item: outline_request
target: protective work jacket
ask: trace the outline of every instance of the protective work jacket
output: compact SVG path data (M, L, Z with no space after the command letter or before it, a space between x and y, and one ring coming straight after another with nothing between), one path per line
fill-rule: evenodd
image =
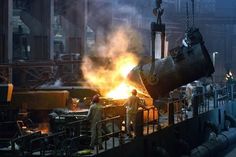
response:
M136 114L138 112L138 108L140 107L144 108L146 107L139 97L133 95L129 97L127 101L126 101L124 105L125 105L126 109L126 113L129 114Z
M126 108L126 129L127 133L130 137L131 133L131 131L134 130L134 135L136 131L136 118L138 110L139 107L146 108L145 103L146 102L142 102L140 98L134 95L133 95L129 97L127 101L126 101L124 105Z
M103 118L103 108L101 104L97 103L93 103L90 107L89 111L87 115L87 120L89 120L91 124L91 141L90 146L93 147L97 144L101 144L102 143L102 139L97 137L103 136L102 135L102 126L100 122L96 129L96 123L102 120Z

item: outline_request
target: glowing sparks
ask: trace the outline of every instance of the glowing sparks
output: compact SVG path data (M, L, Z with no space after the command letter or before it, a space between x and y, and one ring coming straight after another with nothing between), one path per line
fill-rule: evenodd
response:
M47 134L49 131L49 124L47 123L39 123L38 126L38 130L41 131L42 134Z

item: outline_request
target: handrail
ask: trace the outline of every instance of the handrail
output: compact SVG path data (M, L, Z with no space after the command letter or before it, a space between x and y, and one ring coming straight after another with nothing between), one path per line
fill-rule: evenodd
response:
M157 124L159 128L159 113L154 112L157 111L158 111L156 107L154 106L150 106L152 107L145 108L144 111L147 111L147 121L143 123L146 124L147 128L147 134L149 134L149 126L152 121L152 131L153 133L155 130L155 124ZM150 119L150 112L152 109L152 120L151 122ZM157 123L153 123L156 121L157 121ZM156 115L158 116L155 116Z
M96 125L99 123L101 123L109 121L120 118L122 116L114 116L116 117L107 118L96 123Z
M107 118L103 120L97 122L96 125L96 143L97 141L96 146L96 154L100 153L99 152L99 145L98 140L104 138L112 136L112 148L116 147L115 146L115 141L114 136L121 133L121 129L120 127L119 131L115 131L115 126L114 128L115 124L114 126L115 122L115 120L117 120L121 118L121 116L114 116L116 117ZM104 135L98 136L98 126L104 124L102 123L106 123L110 121L112 121L112 131L111 133L107 133ZM107 142L105 139L105 150L107 150Z
M82 119L84 120L79 120L70 122L66 124L65 129L68 129L66 130L70 132L66 132L68 133L70 137L75 136L80 136L81 134L81 127L83 123L87 122L87 119Z
M53 144L54 148L54 151L57 151L55 150L56 148L56 144L54 140L53 141L53 143L49 143L52 141L48 139L54 139L55 139L59 137L60 136L66 136L66 132L64 131L60 131L62 132L58 132L47 136L43 136L35 138L31 140L30 141L30 154L31 156L33 152L36 151L40 151L40 155L43 155L41 156L45 155L45 153L46 149L51 145L49 144ZM33 147L32 147L34 143L39 143L40 145L41 146L36 148L38 149L33 149Z
M230 92L229 92L231 100L234 100L236 95L236 84L230 84L228 89L230 90ZM229 89L229 88L230 88L231 89Z
M77 124L81 124L82 122L86 122L87 120L85 118L84 120L80 120L69 122L66 124L68 126Z

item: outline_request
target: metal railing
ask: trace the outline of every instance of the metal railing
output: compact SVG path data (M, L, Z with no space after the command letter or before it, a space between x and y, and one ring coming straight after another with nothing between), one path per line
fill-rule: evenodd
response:
M228 89L230 92L229 91L230 99L233 100L236 98L236 84L231 84L228 86Z
M186 102L186 98L184 97L181 98L173 100L172 99L169 103L169 105L173 104L174 110L174 114L175 114L174 118L174 122L180 122L187 119L188 118L187 111L187 106L188 106Z
M66 132L64 131L60 132L58 132L53 134L39 137L33 139L29 141L30 148L29 151L29 155L33 155L34 152L39 152L40 154L40 156L44 156L48 153L50 155L51 155L55 156L60 155L60 156L64 154L65 153L61 151L62 149L62 144L66 138Z
M230 97L230 93L228 88L226 86L221 88L220 88L213 90L215 91L204 93L206 92L196 94L194 95L192 100L193 106L193 116L197 116L197 115L202 113L207 112L214 109L224 105L227 103Z
M214 92L214 108L220 107L221 106L225 104L229 99L229 94L228 89L227 87L223 87L219 89L216 89Z
M146 129L146 133L147 135L150 134L150 125L152 128L152 133L158 130L159 130L160 126L159 121L159 115L158 111L156 107L152 106L152 107L147 108L143 110L144 114L145 117L146 115L146 121L144 121L143 127L147 128Z
M96 146L96 154L100 153L99 152L99 146L100 142L99 144L98 142L100 138L101 140L105 138L107 139L111 137L112 139L112 148L116 147L115 146L115 136L117 136L118 134L119 140L119 146L121 143L121 123L119 129L117 130L115 130L115 125L119 123L118 122L121 117L120 116L116 116L114 117L105 119L96 123L96 143L97 141ZM111 122L112 124L112 129L108 131L110 132L104 134L100 136L98 136L98 134L99 124L101 127L99 128L106 127L107 122ZM105 142L105 152L108 148L107 147L107 140L103 141Z
M72 137L84 135L87 131L88 129L87 125L88 127L88 122L85 118L85 120L80 120L74 121L67 123L64 129L66 130L68 137Z
M20 155L19 154L23 156L26 155L26 152L31 152L31 148L32 146L30 144L32 139L37 138L41 136L42 136L40 131L36 131L38 132L34 132L30 134L23 135L13 139L12 141L11 139L11 147L12 155L16 155L16 154ZM16 143L19 147L19 150L16 149Z
M219 107L225 105L230 99L233 100L236 98L236 85L231 85L227 87L226 86L221 88L216 89L210 92L205 92L203 89L202 93L197 93L193 95L192 100L192 107L191 111L187 106L188 106L187 101L185 97L177 99L167 99L165 102L168 108L168 125L172 125L176 123L198 115L202 113L207 112L214 109Z
M89 125L88 120L84 119L82 120L73 121L68 123L67 123L64 129L66 133L66 138L62 143L61 148L61 152L62 152L67 156L71 156L71 155L79 150L85 149L88 148L89 144L89 142L85 142L84 144L84 141L88 141L88 140L90 136Z

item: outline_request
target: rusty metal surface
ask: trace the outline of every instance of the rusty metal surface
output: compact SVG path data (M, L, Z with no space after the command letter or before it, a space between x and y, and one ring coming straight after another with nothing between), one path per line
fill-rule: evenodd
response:
M17 92L13 93L13 98L12 102L11 107L15 108L19 108L22 104L26 104L27 105L27 109L40 110L45 110L57 108L65 108L67 99L68 99L69 93L68 91L30 91L26 92Z

